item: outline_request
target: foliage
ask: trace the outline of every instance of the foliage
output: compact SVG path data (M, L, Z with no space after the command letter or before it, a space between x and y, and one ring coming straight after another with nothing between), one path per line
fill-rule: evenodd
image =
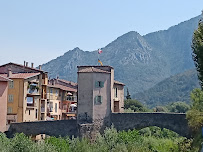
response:
M135 112L145 112L149 110L140 102L134 99L127 99L129 100L125 100L124 103L124 108L126 109L130 109L134 111Z
M192 105L190 110L187 112L186 117L187 117L189 126L195 131L196 131L200 130L203 125L203 91L202 91L199 89L194 89L191 94Z
M166 107L160 106L158 106L154 108L154 112L168 112L168 109Z
M155 127L150 127L144 128L138 131L139 130L118 131L112 127L105 130L103 135L99 134L94 142L91 142L87 139L83 138L79 139L79 138L60 137L59 138L53 137L48 138L37 142L32 142L31 138L27 137L23 134L16 134L14 138L10 139L6 138L5 134L1 133L0 136L0 151L5 152L22 152L43 152L41 151L50 152L68 152L66 151L75 152L106 152L110 151L115 152L172 152L170 151L177 152L182 152L193 151L193 152L198 150L191 149L192 140L180 137L175 133L167 129L163 129L153 126Z
M134 113L135 111L129 108L128 109L124 109L124 113Z
M200 83L200 84L203 90L203 24L199 24L198 28L194 33L192 41L193 59L195 63L196 68L198 72L198 76Z
M182 113L186 113L190 108L190 106L184 102L178 101L179 102L175 102L168 105L165 107L170 111L168 112Z
M128 99L126 100L131 99L131 94L130 96L129 91L127 87L127 94L126 99Z

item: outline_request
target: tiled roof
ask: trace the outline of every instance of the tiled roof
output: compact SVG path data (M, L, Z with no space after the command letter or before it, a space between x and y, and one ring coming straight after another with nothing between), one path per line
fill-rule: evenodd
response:
M0 81L13 81L11 80L6 77L0 75Z
M114 80L114 84L117 84L125 86L125 84L118 81Z
M76 86L77 86L77 83L74 82L61 79L58 79L58 80L71 85Z
M77 92L77 89L65 86L57 84L53 85L48 84L47 87L58 88L62 90L74 92Z
M3 64L5 65L0 65L0 67L2 67L8 65L14 65L18 66L29 69L39 72L47 72L39 69L26 66L20 64L9 62L11 63Z
M8 78L13 79L18 78L21 79L19 78L26 79L31 78L31 77L39 75L41 73L15 73L17 74L13 74ZM7 74L0 74L0 76L7 77L8 79Z
M103 70L100 69L92 66L93 67L88 67L87 65L87 67L78 71L80 73L90 73L94 72L97 73L110 73L110 72ZM85 66L84 65L84 67L85 67Z
M86 67L92 67L97 68L104 67L108 67L112 69L114 68L111 66L104 66L106 65L102 66L96 65L97 66L93 65L91 66L77 66L77 68Z

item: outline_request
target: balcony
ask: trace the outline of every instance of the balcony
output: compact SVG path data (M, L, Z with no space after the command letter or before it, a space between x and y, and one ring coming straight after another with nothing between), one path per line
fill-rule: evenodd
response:
M67 96L67 99L68 101L77 102L77 96Z
M77 109L76 104L73 108L71 105L73 105L72 103L69 108L68 105L63 105L62 109L62 113L64 113L69 114L67 113L76 114L77 113Z
M28 87L27 93L33 95L39 95L39 86L38 88L37 84L29 84Z

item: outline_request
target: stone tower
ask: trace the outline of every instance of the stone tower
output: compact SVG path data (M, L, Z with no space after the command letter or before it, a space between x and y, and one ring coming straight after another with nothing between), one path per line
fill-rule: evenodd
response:
M110 66L78 66L78 103L77 118L78 124L92 124L97 127L97 129L101 130L108 126L110 126L111 122L111 115L112 103L114 94L113 90L114 80L114 69Z

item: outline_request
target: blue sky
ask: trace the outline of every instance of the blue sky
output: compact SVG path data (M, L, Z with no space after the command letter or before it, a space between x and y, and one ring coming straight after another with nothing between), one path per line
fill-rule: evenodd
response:
M136 31L142 35L155 31L167 29L171 26L176 25L181 22L200 15L203 8L203 0L170 0L165 1L161 0L111 0L59 0L0 0L0 64L11 62L22 64L24 60L29 62L34 62L36 67L37 65L45 63L50 60L62 55L69 50L71 50L76 47L86 51L92 51L105 46L120 36L130 31Z

